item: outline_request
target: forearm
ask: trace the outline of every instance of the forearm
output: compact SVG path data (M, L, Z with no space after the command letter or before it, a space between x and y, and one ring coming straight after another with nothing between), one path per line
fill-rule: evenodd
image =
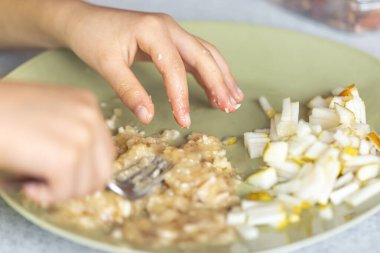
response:
M77 5L82 3L78 0L0 0L0 48L35 47L59 47L64 46L64 40L67 24L69 17L73 16Z

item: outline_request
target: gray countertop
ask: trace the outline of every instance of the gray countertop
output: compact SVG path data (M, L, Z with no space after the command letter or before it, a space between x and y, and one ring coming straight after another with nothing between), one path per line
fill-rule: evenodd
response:
M181 0L130 0L126 1L116 0L92 0L91 2L138 10L164 12L172 15L178 20L211 20L230 21L255 24L261 24L285 28L304 32L327 38L350 45L366 52L380 59L380 31L359 35L352 34L335 30L324 25L286 11L263 0ZM100 252L73 243L45 231L28 222L9 207L4 201L0 199L0 253L53 252L67 253L76 252ZM301 249L296 253L323 252L327 253L346 252L380 252L380 212L376 215L345 231L328 239ZM19 51L0 51L0 76L4 75L23 62L39 52L35 50Z

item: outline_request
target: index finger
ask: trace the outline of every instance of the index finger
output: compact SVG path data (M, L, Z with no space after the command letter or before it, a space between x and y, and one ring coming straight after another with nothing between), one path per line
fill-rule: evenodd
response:
M140 49L149 55L163 78L168 98L172 108L174 117L179 125L186 128L190 126L191 122L190 115L188 91L185 66L175 45L170 39L169 35L161 31L142 38L138 42Z

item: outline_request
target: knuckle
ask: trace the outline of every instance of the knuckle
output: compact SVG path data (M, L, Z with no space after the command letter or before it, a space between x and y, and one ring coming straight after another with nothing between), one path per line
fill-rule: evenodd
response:
M110 45L109 49L103 49L98 51L95 56L94 55L96 69L101 70L99 71L104 72L106 73L112 71L115 67L115 63L117 59L118 61L118 57L115 57L113 52L111 50L112 48L116 48L116 46L114 45Z
M77 153L77 148L73 148L75 147L72 145L66 144L66 145L61 151L61 156L62 158L60 162L61 162L61 169L57 172L63 174L63 176L67 174L65 173L70 173L76 167L77 163L78 156Z
M81 148L88 147L90 144L92 140L92 136L91 131L85 124L78 124L78 126L73 129L73 138L75 142L77 147L76 149Z
M85 106L84 107L80 109L80 111L81 119L87 121L85 122L89 122L91 126L94 122L98 122L100 118L100 114L98 110L93 107L89 107ZM80 125L82 126L78 126L78 131L82 130L83 131L88 131L89 129L90 128L85 126L87 125ZM84 129L79 129L81 128L86 128Z
M151 14L145 14L141 19L141 25L155 31L159 30L163 30L165 27L165 21L161 15L162 14L157 15Z
M157 15L167 22L171 23L175 23L175 21L173 17L165 13L158 13Z

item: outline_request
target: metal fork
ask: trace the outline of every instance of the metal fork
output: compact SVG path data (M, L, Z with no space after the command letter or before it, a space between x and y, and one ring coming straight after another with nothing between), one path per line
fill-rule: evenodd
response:
M136 200L142 198L162 183L165 173L169 171L173 166L172 164L160 156L156 156L150 163L142 167L139 167L138 163L135 164L117 172L112 180L107 184L107 188L113 192L121 196L130 200ZM132 170L133 172L128 175Z

